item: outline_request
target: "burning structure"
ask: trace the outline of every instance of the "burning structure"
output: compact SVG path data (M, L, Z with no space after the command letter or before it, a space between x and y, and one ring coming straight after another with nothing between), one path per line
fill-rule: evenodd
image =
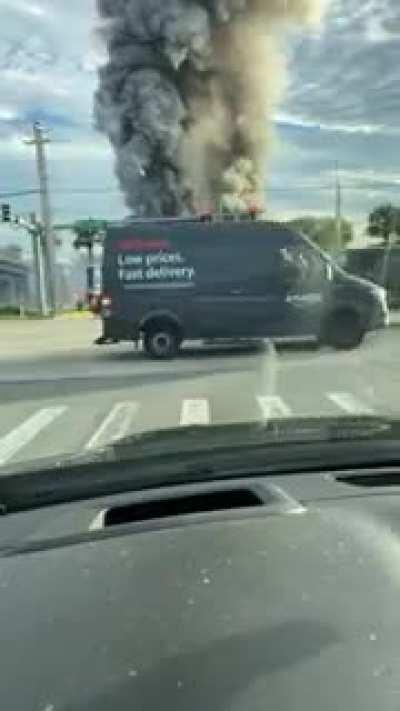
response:
M285 84L285 67L279 41L289 25L318 21L321 0L97 0L102 34L107 47L108 61L99 70L99 85L95 99L95 118L98 129L107 135L115 151L117 175L128 207L137 215L146 216L190 214L201 206L218 206L227 211L246 210L254 198L264 194L265 172L272 135L272 116Z

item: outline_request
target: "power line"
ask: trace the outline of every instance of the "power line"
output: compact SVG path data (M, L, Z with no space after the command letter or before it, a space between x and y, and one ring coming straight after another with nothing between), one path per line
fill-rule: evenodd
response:
M266 195L275 194L287 194L303 192L313 192L317 193L324 192L331 193L335 191L335 185L303 185L299 184L294 186L274 187L268 187L262 192ZM105 188L81 188L53 188L51 192L55 195L121 195L119 189ZM361 192L365 191L378 192L382 192L400 190L400 185L388 184L378 184L374 183L365 185L354 185L342 183L341 187L343 192ZM35 196L41 193L36 189L22 189L13 191L0 192L0 199Z
M34 195L39 194L39 190L37 189L28 189L24 190L20 190L11 192L0 192L0 198L7 198L23 196L30 195Z
M120 194L120 191L118 189L104 188L53 188L52 191L53 194Z
M262 192L266 194L273 193L287 193L303 191L335 192L335 184L331 185L302 185L279 187L268 187ZM57 188L52 190L53 194L120 194L119 189L95 188ZM381 190L400 189L400 185L381 185L377 184L365 185L347 185L342 183L342 189L351 191L356 190L371 190L376 191Z

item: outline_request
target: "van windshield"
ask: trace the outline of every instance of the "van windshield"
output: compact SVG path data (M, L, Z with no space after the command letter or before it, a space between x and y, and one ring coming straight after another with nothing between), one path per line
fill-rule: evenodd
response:
M337 264L340 260L340 255L333 252L329 253L325 250L317 243L314 241L303 232L300 233L302 238L312 250L316 252L325 263L332 264Z

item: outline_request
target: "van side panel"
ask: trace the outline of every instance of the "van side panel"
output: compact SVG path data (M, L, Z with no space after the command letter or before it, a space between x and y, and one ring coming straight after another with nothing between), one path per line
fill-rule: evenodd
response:
M181 326L185 338L255 336L275 333L283 317L279 306L282 301L275 259L280 247L291 239L289 231L267 229L263 223L238 224L229 222L212 224L192 223L158 223L154 222L115 226L110 229L106 239L103 272L104 292L112 298L112 315L104 318L106 331L115 331L118 338L136 338L146 321L156 315L165 314L176 319Z
M103 273L104 291L112 298L112 321L118 321L118 332L126 330L126 338L136 338L147 318L154 314L168 313L181 324L186 323L190 301L189 293L194 290L196 273L192 260L192 256L186 245L182 244L183 234L177 240L169 226L155 224L115 227L111 229L106 239Z

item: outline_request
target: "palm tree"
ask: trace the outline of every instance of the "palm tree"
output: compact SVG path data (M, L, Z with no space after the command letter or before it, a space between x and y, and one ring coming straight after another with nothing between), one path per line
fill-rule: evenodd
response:
M395 235L400 236L400 209L389 203L378 206L369 216L369 219L367 231L370 236L375 237L381 237L383 242L385 245L389 243L391 236Z

